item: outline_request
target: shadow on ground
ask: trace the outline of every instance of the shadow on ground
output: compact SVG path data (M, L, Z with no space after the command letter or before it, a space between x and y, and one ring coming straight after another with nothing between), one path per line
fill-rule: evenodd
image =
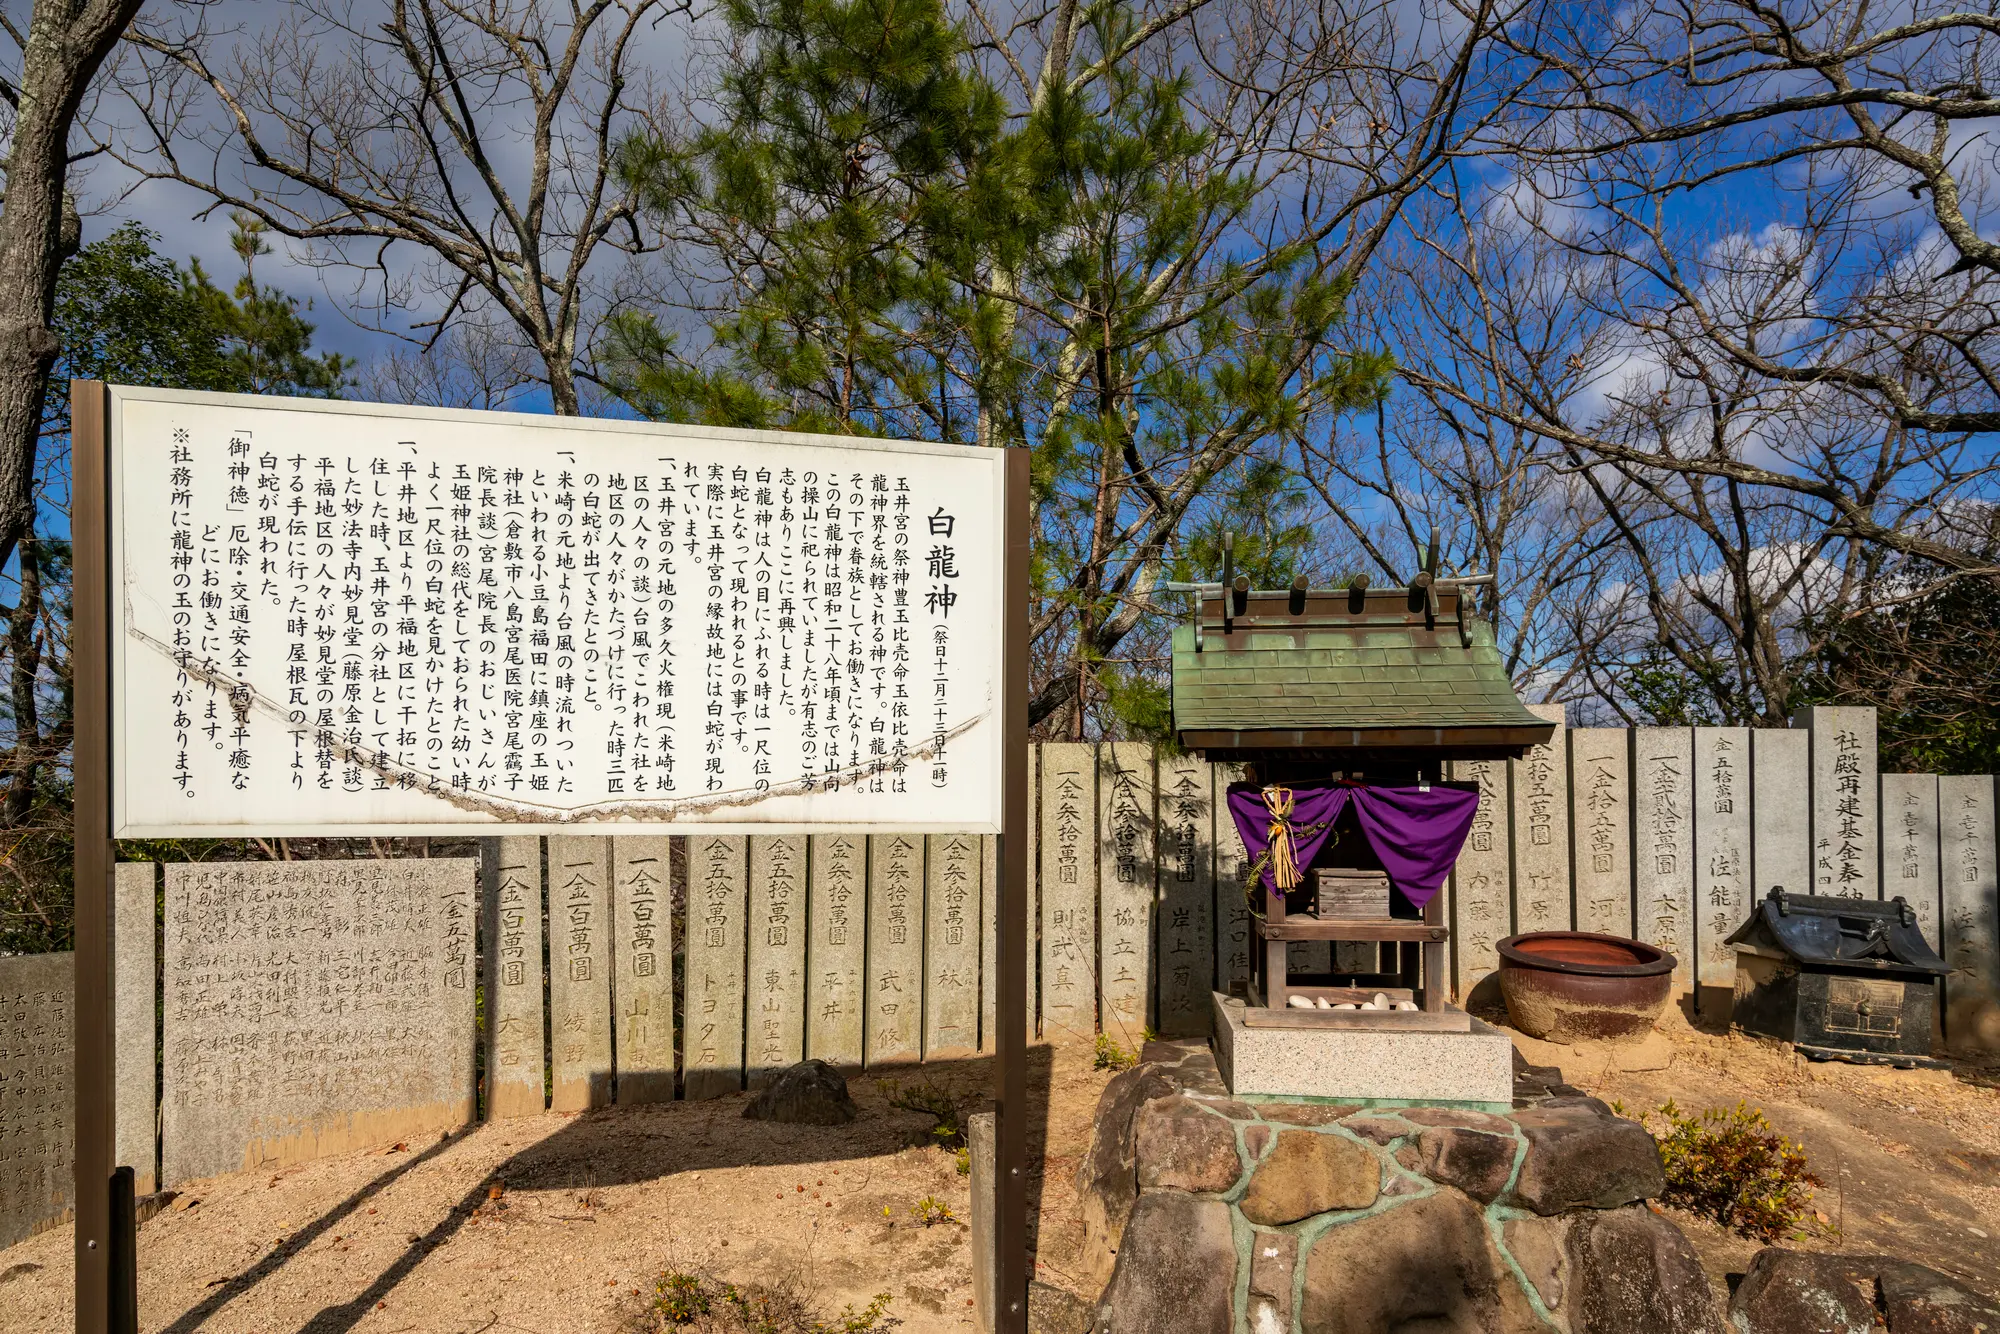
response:
M863 1115L849 1127L782 1126L743 1118L746 1096L604 1109L580 1114L562 1128L505 1159L451 1205L445 1213L352 1297L311 1314L297 1326L297 1334L347 1334L431 1254L459 1233L483 1206L508 1191L576 1191L639 1184L685 1173L744 1166L807 1165L892 1154L921 1140L929 1126L926 1117L888 1107L886 1080L908 1088L928 1084L949 1092L961 1105L975 1110L989 1098L996 1076L993 1058L984 1057L848 1075ZM444 1138L405 1157L287 1236L283 1244L226 1281L162 1330L162 1334L196 1334L214 1315L283 1271L290 1260L340 1228L397 1180L447 1151L470 1131ZM1027 1080L1029 1218L1039 1211L1047 1143L1052 1054L1047 1046L1030 1047Z

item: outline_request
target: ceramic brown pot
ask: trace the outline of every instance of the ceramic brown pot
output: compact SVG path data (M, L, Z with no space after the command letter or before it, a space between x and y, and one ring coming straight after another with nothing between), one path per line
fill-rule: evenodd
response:
M1650 1031L1671 994L1676 958L1659 948L1635 940L1587 932L1555 931L1518 934L1498 942L1500 986L1513 1024L1527 1035L1559 1043L1639 1037Z

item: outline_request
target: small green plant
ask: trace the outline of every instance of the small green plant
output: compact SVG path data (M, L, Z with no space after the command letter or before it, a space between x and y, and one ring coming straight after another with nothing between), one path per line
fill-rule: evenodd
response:
M1823 1184L1809 1169L1801 1147L1775 1132L1762 1111L1740 1102L1732 1109L1710 1108L1696 1115L1685 1115L1671 1099L1657 1110L1665 1129L1655 1132L1668 1182L1664 1201L1765 1243L1803 1235L1803 1223L1811 1210L1813 1189ZM1652 1116L1641 1118L1652 1131Z
M656 1285L651 1310L663 1325L685 1325L710 1312L711 1300L702 1279L695 1275L679 1272L671 1272L662 1276Z
M932 1196L927 1195L912 1206L910 1213L919 1225L927 1228L939 1224L955 1221L955 1216L946 1205Z
M1096 1040L1094 1069L1120 1071L1131 1068L1139 1062L1137 1053L1122 1046L1108 1034L1099 1034Z
M643 1327L650 1334L877 1334L902 1324L887 1314L889 1294L879 1294L860 1312L847 1305L837 1317L824 1316L798 1282L783 1282L773 1286L738 1286L701 1274L670 1272L660 1278Z
M959 1150L965 1148L965 1110L947 1089L928 1081L906 1088L896 1080L881 1080L879 1085L885 1094L890 1107L931 1117L933 1124L923 1137L924 1143L948 1150Z
M954 1152L954 1159L957 1175L969 1177L972 1169L970 1151L969 1146L960 1148Z

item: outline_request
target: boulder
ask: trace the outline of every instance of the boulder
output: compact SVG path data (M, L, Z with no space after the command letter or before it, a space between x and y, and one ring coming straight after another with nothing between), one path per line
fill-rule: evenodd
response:
M1663 1194L1666 1183L1657 1144L1640 1124L1612 1115L1602 1103L1590 1098L1555 1099L1517 1113L1514 1121L1528 1141L1528 1150L1514 1187L1513 1201L1545 1216L1580 1207L1610 1209Z
M849 1093L844 1076L822 1060L809 1059L786 1068L745 1107L743 1117L789 1124L836 1126L851 1123L859 1112Z
M1323 1212L1368 1208L1379 1196L1381 1171L1379 1160L1367 1149L1341 1136L1309 1130L1281 1130L1274 1148L1255 1169L1239 1206L1244 1217L1255 1225L1280 1226Z
M1756 1254L1730 1300L1731 1321L1745 1334L1874 1334L1878 1329L1874 1296L1874 1272L1884 1258L1813 1254L1768 1247Z
M1551 1334L1494 1249L1481 1209L1464 1195L1448 1188L1328 1230L1320 1236L1307 1256L1300 1327L1305 1334L1385 1334L1420 1331L1490 1334Z
M1965 1288L1939 1272L1912 1262L1886 1264L1878 1274L1881 1303L1887 1317L1890 1334L1995 1334L2000 1331L2000 1304Z
M1144 1194L1133 1209L1111 1279L1099 1303L1093 1330L1100 1334L1232 1334L1236 1254L1228 1204L1173 1192Z
M1424 1174L1434 1180L1457 1187L1483 1204L1492 1203L1505 1189L1513 1171L1517 1142L1512 1135L1500 1135L1462 1127L1444 1127L1423 1130L1417 1142Z
M1140 1107L1151 1100L1169 1096L1178 1090L1176 1082L1156 1065L1143 1064L1113 1076L1101 1094L1094 1121L1091 1145L1078 1166L1076 1183L1084 1235L1077 1276L1097 1291L1109 1278L1127 1219L1137 1198L1135 1118Z
M1187 1097L1176 1095L1145 1103L1134 1117L1138 1184L1141 1189L1168 1188L1199 1192L1222 1192L1236 1185L1242 1169L1234 1123L1205 1109Z
M1730 1302L1731 1321L1742 1334L1849 1334L1849 1330L1870 1334L1886 1328L1889 1334L1992 1334L2000 1329L2000 1305L1967 1289L1933 1269L1884 1256L1811 1254L1769 1246L1754 1257Z
M1567 1248L1570 1319L1576 1334L1726 1334L1704 1272L1691 1245L1672 1223L1640 1204L1630 1207L1578 1216L1571 1220Z

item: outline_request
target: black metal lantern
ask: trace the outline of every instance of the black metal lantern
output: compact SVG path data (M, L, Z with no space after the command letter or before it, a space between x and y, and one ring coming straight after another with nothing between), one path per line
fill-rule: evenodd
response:
M1744 1031L1791 1042L1809 1058L1902 1066L1929 1065L1938 981L1950 969L1924 938L1913 908L1901 896L1885 901L1791 894L1776 886L1728 940L1737 952L1733 1020Z

